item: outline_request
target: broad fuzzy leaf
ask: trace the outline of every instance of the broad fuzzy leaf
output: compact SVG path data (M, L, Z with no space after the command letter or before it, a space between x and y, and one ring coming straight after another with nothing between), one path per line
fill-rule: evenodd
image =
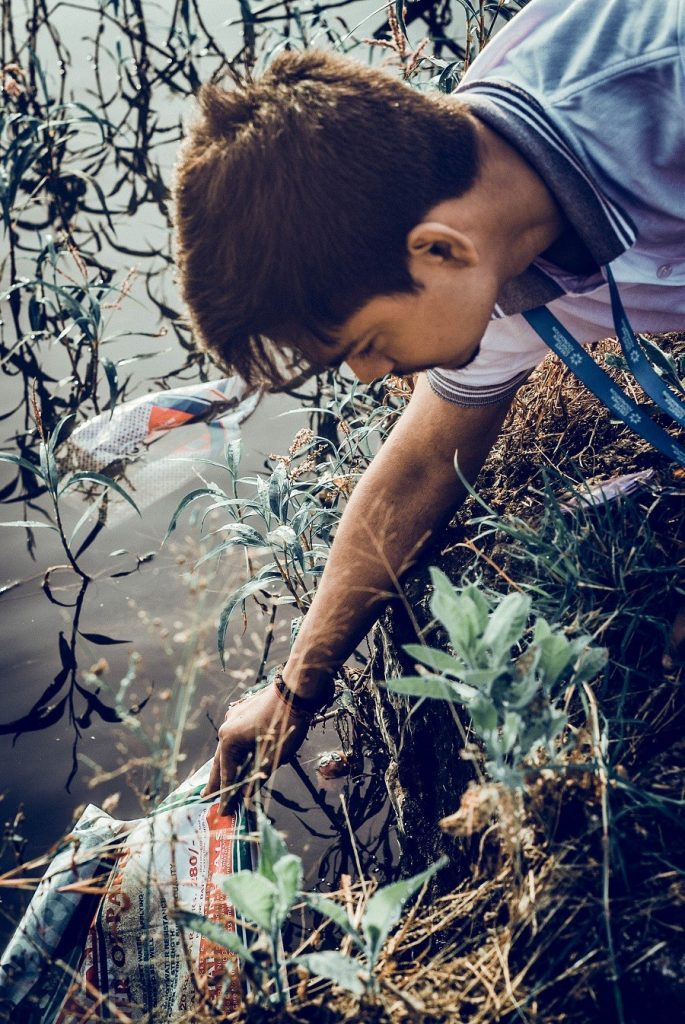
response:
M464 590L465 596L469 597L475 606L478 620L478 634L482 633L487 626L491 605L482 592L475 584L470 584Z
M289 855L286 845L266 814L259 808L257 812L258 825L260 838L259 873L274 883L278 882L274 867L277 862Z
M271 936L274 929L276 907L279 896L277 886L262 875L257 872L245 870L228 876L221 883L223 890L242 916L254 922Z
M294 854L288 854L275 861L273 868L279 895L279 924L285 921L290 910L299 895L302 886L303 876L302 858Z
M487 741L489 734L497 728L498 721L497 716L497 711L494 704L484 696L480 695L469 704L469 709L475 730L481 737Z
M503 655L520 638L525 629L531 606L531 600L529 596L518 593L510 593L502 599L491 615L482 638L483 645Z
M177 923L183 927L202 934L212 942L225 948L236 954L251 964L255 963L254 957L237 936L234 932L230 932L220 924L202 916L191 912L180 910L174 910L173 916Z
M384 684L392 692L405 696L420 698L427 698L447 700L453 702L463 702L469 699L471 693L469 689L461 684L453 682L434 676L408 676L389 680Z
M362 995L365 990L365 985L360 976L361 970L359 963L337 951L322 951L293 958L292 962L302 966L311 973L330 980L342 988L356 995Z
M426 870L408 879L399 881L378 890L370 899L362 922L362 928L367 940L368 956L371 971L381 949L390 932L399 921L404 905L419 888L447 863L447 858L443 857Z
M439 673L445 673L460 676L461 663L455 660L455 658L444 651L417 644L408 644L403 647L404 651L416 661Z
M331 899L317 893L305 893L304 898L308 906L330 920L344 931L360 948L364 947L363 939L350 920L346 909Z
M552 689L573 659L573 650L571 644L563 634L551 634L539 643L540 656L539 665L540 669L543 674L545 687Z
M573 681L576 685L580 685L585 682L589 682L603 671L608 661L608 650L605 648L587 648L581 655L578 661L573 674Z
M431 601L431 610L447 630L451 642L458 654L463 655L469 650L480 631L478 609L469 596L458 595L448 577L440 570L435 567L430 568L434 591Z

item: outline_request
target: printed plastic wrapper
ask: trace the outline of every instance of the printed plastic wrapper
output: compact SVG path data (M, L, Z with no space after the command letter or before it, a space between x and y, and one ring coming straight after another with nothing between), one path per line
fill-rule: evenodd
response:
M19 1024L73 1024L105 1020L175 1022L207 998L223 1014L239 1008L241 997L240 962L235 955L188 928L177 928L173 915L174 908L191 911L218 922L247 941L220 884L225 875L254 866L255 846L249 831L250 823L242 806L234 816L219 816L219 805L199 799L211 767L210 761L146 818L131 822L118 821L92 805L87 807L63 848L53 859L0 962L0 1018Z
M124 486L130 490L139 508L145 508L183 484L193 476L193 460L205 458L221 460L225 444L240 437L240 425L254 412L262 392L253 390L238 376L228 378L152 393L118 404L112 413L101 413L78 426L70 436L61 457L70 469L104 473L115 478L123 476ZM130 505L111 491L108 496L108 521L111 526L135 514Z
M211 382L201 383L148 394L116 406L113 413L106 412L92 418L79 426L70 436L69 443L73 450L78 453L80 468L99 472L114 463L135 454L142 445L149 445L167 431L196 422L220 420L225 429L237 427L254 408L260 396L259 392L252 391L241 378L235 376Z
M639 490L641 485L649 482L655 475L653 468L629 474L611 477L590 486L584 485L583 489L574 497L563 503L561 507L567 510L583 506L590 507L609 503L630 495Z

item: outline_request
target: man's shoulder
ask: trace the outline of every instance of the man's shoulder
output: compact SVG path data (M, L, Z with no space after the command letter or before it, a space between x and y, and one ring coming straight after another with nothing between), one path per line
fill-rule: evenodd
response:
M467 88L490 78L505 78L548 103L553 104L613 82L620 86L621 79L647 73L661 61L682 58L682 47L685 34L685 3L681 0L668 0L666 4L646 3L642 0L553 0L532 0L529 4L493 39L473 63L463 80L462 87Z
M682 196L685 185L685 133L682 112L685 107L685 0L670 0L662 5L638 0L532 0L479 55L460 86L459 94L470 109L522 153L543 179L599 267L613 261L635 244L660 264L670 262L673 237L681 240L684 221ZM525 308L506 302L504 312Z

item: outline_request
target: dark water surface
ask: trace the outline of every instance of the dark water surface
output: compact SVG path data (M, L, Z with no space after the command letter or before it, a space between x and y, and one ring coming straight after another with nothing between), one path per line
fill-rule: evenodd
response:
M37 440L30 388L38 381L37 402L47 427L70 409L81 423L112 397L104 361L117 367L119 387L132 375L119 400L217 374L189 354L187 333L180 329L164 196L191 90L227 59L241 60L247 40L238 2L180 6L169 3L141 5L122 1L103 5L9 3L3 38L5 60L13 63L18 92L8 103L20 131L34 119L65 116L59 102L82 103L118 128L105 146L92 119L77 123L65 144L59 182L45 192L41 157L28 164L10 216L12 258L2 263L0 449L33 458ZM212 754L227 700L253 683L262 659L268 618L251 605L245 632L238 616L231 627L227 672L222 672L216 651L216 619L223 601L245 576L244 556L192 568L203 549L186 515L165 547L160 546L173 508L198 479L189 466L185 484L161 483L151 504L139 493L144 516L113 517L81 559L91 579L86 588L71 570L59 567L66 561L56 534L45 529L3 528L0 588L2 710L0 714L1 811L5 829L0 870L43 854L61 838L85 802L104 804L117 818L138 817ZM337 885L341 872L355 873L355 858L341 793L365 872L392 866L392 841L382 784L370 758L351 779L323 785L315 769L319 754L342 744L331 722L312 733L296 763L277 771L268 805L293 850L304 855L309 884ZM59 253L54 279L72 295L97 294L104 322L97 351L83 343L78 321L63 338L64 317L36 324L29 305L31 286L8 297L11 283L34 280L52 244ZM244 475L261 471L270 453L282 453L305 417L281 415L297 407L294 398L268 396L244 427ZM50 507L46 497L13 487L15 468L1 463L2 521L45 519ZM0 887L0 942L10 933L27 897ZM266 21L257 34L258 63L284 41L288 19ZM335 28L339 38L380 4L348 3ZM285 657L289 644L286 608L267 659L270 666ZM56 720L42 720L32 709L55 679L53 697L43 704ZM65 503L64 516L72 527L84 507L78 498ZM85 383L95 365L98 385L74 401L76 382ZM192 441L204 427L198 424L159 446ZM302 22L310 37L327 31L311 12ZM108 298L97 291L98 273L118 286ZM17 168L9 145L4 150L10 172Z
M266 619L251 609L245 635L238 618L231 630L226 673L221 670L215 645L216 618L222 602L243 570L239 557L194 573L192 567L199 554L197 532L182 525L163 548L159 546L173 509L188 487L182 487L147 510L140 524L135 516L108 530L84 565L100 576L87 586L78 627L83 634L103 634L126 643L101 645L79 637L76 646L76 678L88 689L98 691L105 704L125 710L149 698L130 726L103 721L96 712L87 726L68 723L67 708L58 722L40 730L0 736L2 767L2 817L7 824L2 870L9 870L17 860L41 855L64 834L80 806L88 802L104 803L115 817L138 817L214 752L216 731L228 701L253 682L261 659ZM394 855L382 782L368 757L356 778L325 784L315 770L319 753L342 746L332 721L315 730L301 749L296 766L284 766L276 773L267 806L288 837L290 848L304 856L309 885L322 880L335 887L342 871L355 874L352 846L339 795L345 794L365 870L374 871L377 860L388 868ZM3 533L2 604L2 721L8 723L24 717L61 668L60 639L69 641L80 582L70 570L56 570L50 575L51 602L42 587L44 567L64 562L56 537L47 531L38 531L36 559L28 557L22 530ZM245 444L254 460L278 447L284 429L278 415L289 399L268 398L245 428ZM2 894L2 932L6 938L23 903L10 888ZM276 634L268 665L286 657L289 632L286 625ZM148 559L124 578L111 578L109 562L122 572L136 565L136 554ZM133 663L136 675L117 703L115 697ZM82 715L87 703L74 693L76 715ZM126 548L130 552L108 560L107 552ZM167 772L150 768L156 759L165 763Z

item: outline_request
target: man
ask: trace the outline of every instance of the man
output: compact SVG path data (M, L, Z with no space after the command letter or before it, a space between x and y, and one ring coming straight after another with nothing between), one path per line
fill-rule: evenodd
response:
M290 757L305 736L312 712L329 696L331 675L370 627L379 606L430 532L448 519L464 496L452 466L456 449L463 474L473 481L490 449L516 390L548 350L522 314L545 305L584 344L615 333L605 268L609 263L636 331L679 329L685 317L685 183L684 72L685 3L645 4L638 0L533 0L481 53L453 97L418 92L379 72L320 51L281 55L259 82L232 92L206 88L200 97L204 117L192 130L179 163L176 191L179 266L184 293L198 337L231 369L279 384L294 363L308 371L345 361L363 382L389 373L421 373L412 399L388 441L359 482L339 527L320 586L277 683L231 707L223 725L209 789L232 787L239 768L268 734L262 767Z

